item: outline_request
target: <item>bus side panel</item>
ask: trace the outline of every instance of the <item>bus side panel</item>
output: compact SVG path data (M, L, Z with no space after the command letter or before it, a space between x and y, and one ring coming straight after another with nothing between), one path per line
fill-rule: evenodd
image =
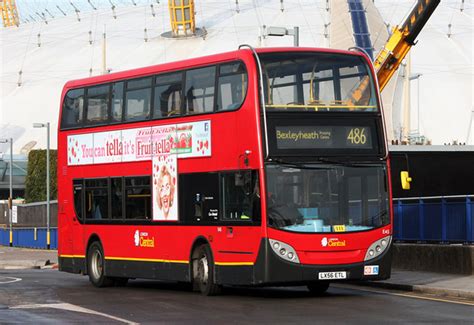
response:
M223 285L250 285L255 284L254 269L254 265L215 265L215 275L216 283Z
M188 248L185 246L190 246L183 239L188 238L187 234L182 237L173 235L178 232L174 226L127 225L96 225L92 226L88 226L85 237L97 236L102 244L106 263L105 268L106 275L110 276L184 281L188 280ZM175 254L172 259L167 250L168 245L174 249Z
M216 282L220 284L247 285L254 283L253 274L253 267L256 260L259 249L261 238L261 226L219 226L214 236L215 240L212 246L216 268Z
M190 281L190 257L193 244L196 238L205 238L211 247L216 268L216 282L222 284L250 284L254 283L253 274L253 266L255 262L260 244L260 226L244 227L240 226L232 227L234 236L229 236L222 226L155 226L97 225L87 231L86 237L97 235L102 243L106 264L106 273L109 276L156 279L168 281Z
M158 262L131 261L127 260L106 260L106 271L107 276L129 278L137 278L150 279L164 281L190 282L189 271L189 263L181 264Z
M66 137L60 132L58 138L58 164L57 162L58 188L58 254L59 270L67 272L79 272L74 266L75 265L74 260L73 243L74 239L71 213L70 209L71 209L73 202L70 197L71 191L67 186L68 180L67 155Z
M58 255L65 254L72 254L72 239L71 234L70 223L66 220L64 216L66 215L65 210L68 207L67 202L65 199L66 191L64 191L64 184L66 180L67 167L65 164L65 157L68 153L63 150L65 141L59 132L58 143L58 147L59 149L57 155L58 155L57 160L57 173L58 201Z

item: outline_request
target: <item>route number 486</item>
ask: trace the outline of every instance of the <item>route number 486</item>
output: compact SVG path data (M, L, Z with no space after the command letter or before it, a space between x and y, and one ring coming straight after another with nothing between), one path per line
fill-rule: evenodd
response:
M351 128L349 133L347 137L347 140L352 144L358 145L359 144L366 144L367 140L367 138L365 132L365 128Z

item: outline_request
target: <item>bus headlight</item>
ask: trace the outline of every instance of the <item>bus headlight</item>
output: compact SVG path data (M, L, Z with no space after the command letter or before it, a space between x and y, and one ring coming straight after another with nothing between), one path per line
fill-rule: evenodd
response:
M386 237L381 239L373 243L372 244L368 249L364 260L365 261L372 259L379 256L380 255L389 247L391 240L392 236L388 236Z
M287 244L283 242L271 239L269 239L270 245L271 246L273 251L281 258L288 261L295 263L300 263L298 257L294 248Z

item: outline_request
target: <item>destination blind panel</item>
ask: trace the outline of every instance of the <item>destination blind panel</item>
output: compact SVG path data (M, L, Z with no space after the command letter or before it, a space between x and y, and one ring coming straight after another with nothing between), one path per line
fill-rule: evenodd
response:
M314 126L302 125L300 126L275 126L276 147L278 150L307 149L374 149L370 127L364 126Z

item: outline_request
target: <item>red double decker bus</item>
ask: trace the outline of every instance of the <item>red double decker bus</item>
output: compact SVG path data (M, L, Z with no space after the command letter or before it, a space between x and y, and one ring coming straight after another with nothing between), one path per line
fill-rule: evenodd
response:
M371 63L362 52L309 48L277 48L255 49L242 45L237 51L68 82L63 89L58 145L58 186L59 266L61 271L87 274L94 286L123 285L130 278L143 278L192 283L194 289L208 295L216 294L223 285L306 285L312 292L325 292L331 281L387 279L390 275L392 223L389 170L380 97Z

